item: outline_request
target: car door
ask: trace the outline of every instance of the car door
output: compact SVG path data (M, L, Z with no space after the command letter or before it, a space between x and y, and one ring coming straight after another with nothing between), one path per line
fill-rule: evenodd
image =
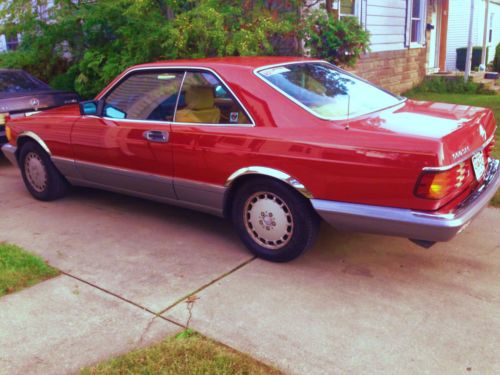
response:
M243 160L237 156L244 150L248 149L254 137L251 131L254 125L252 119L226 85L212 71L201 70L187 70L180 93L180 98L173 123L170 141L173 151L175 176L173 181L178 200L190 203L198 209L217 214L221 214L225 191L224 183L230 174L239 169Z
M100 98L101 116L82 116L73 127L71 140L76 166L85 182L94 186L141 195L152 198L175 198L172 180L173 173L172 149L169 143L170 129L181 83L184 75L184 71L168 71L160 69L139 69L128 73Z

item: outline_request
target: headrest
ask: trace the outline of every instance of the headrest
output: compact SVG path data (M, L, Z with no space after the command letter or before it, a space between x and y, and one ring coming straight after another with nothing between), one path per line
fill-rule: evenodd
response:
M186 105L188 109L197 110L209 109L214 107L214 93L213 88L209 87L190 87L186 92L185 99Z

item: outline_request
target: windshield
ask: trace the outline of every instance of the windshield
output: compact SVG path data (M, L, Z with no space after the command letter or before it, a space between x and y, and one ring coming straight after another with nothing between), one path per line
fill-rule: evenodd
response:
M358 116L395 105L401 102L401 98L387 92L371 84L346 73L327 63L315 62L292 64L258 70L258 74L273 86L319 117L332 120Z
M44 90L50 89L50 87L44 83L26 73L22 71L5 71L0 73L0 93L14 93L35 91Z

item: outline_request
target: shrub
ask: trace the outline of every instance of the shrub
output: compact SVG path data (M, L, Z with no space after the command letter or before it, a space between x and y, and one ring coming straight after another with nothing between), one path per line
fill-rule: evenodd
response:
M482 83L477 83L470 80L468 82L464 82L463 77L459 76L454 77L431 77L426 79L419 85L413 88L405 94L410 95L420 93L437 93L460 94L477 94L494 95L496 92L486 89Z
M353 66L361 54L369 49L369 33L362 28L356 18L352 17L344 17L339 20L334 15L321 11L314 11L306 18L302 32L306 47L312 56L324 59L336 64Z

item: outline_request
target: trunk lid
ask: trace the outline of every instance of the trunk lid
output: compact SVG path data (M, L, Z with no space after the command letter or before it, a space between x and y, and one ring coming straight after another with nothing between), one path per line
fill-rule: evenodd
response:
M404 136L415 138L415 142L425 139L439 141L440 149L438 157L439 166L449 165L472 156L475 152L486 146L495 134L496 125L493 113L490 109L454 104L407 100L400 105L349 121L349 126L353 129Z

